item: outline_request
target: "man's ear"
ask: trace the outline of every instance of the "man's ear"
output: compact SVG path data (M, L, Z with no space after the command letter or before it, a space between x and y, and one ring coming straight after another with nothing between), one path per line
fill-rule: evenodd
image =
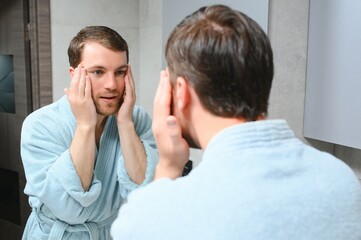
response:
M69 69L69 73L71 78L72 77L74 73L75 69L74 68L70 66Z
M181 110L187 107L190 102L191 102L190 95L190 86L188 82L185 78L181 77L177 77L176 82L176 95L177 99L176 104L177 102L177 107Z

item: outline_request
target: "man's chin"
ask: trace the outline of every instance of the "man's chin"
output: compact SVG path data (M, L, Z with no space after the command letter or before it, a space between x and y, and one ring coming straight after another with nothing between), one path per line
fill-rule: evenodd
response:
M108 107L106 108L97 108L96 110L99 115L106 116L114 115L118 112L119 108L120 107Z

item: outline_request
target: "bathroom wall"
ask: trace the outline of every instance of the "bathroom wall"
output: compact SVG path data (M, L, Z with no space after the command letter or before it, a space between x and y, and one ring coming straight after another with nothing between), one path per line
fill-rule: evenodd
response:
M139 94L139 15L139 0L106 0L102 1L92 0L79 0L75 1L71 0L51 0L51 34L52 56L52 70L53 92L53 100L57 100L64 95L64 88L68 87L70 83L69 71L69 64L67 54L67 49L70 41L83 27L91 25L102 25L110 27L119 32L128 43L130 52L129 61L132 67L136 83L136 90Z
M269 27L269 34L274 53L275 75L270 99L269 118L283 118L287 120L290 126L295 132L295 134L309 144L319 149L330 153L341 159L351 166L361 180L361 150L311 139L305 139L303 136L304 112L306 77L307 54L308 34L309 6L310 0L296 0L292 1L284 0L270 0Z
M130 45L130 61L133 66L137 90L137 104L143 106L152 116L153 100L159 78L159 73L162 68L162 51L164 47L162 37L164 24L162 19L163 5L163 0L108 0L100 2L93 0L84 0L72 1L68 0L58 1L52 0L52 27L53 65L53 95L54 100L60 97L63 93L63 88L67 86L70 80L67 73L68 65L66 51L68 43L73 35L83 26L89 24L102 24L113 27L123 35ZM307 55L309 8L309 0L269 0L268 32L274 52L275 73L269 108L269 118L273 119L280 118L286 119L296 135L305 142L340 158L352 167L361 178L361 150L311 139L304 139L303 134ZM191 156L197 165L203 155L201 151L192 150Z

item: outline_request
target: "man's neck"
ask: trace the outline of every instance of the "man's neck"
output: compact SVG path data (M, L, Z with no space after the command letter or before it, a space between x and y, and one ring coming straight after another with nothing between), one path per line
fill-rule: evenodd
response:
M199 141L200 144L202 149L206 148L210 140L217 134L225 128L244 123L247 121L243 118L228 118L211 115L211 114L207 112L208 113L202 113L208 115L203 118L204 120L197 121L195 128Z
M105 124L108 117L107 116L103 116L98 114L97 117L97 122L95 130L95 139L97 148L99 148L100 140L102 133L104 129Z

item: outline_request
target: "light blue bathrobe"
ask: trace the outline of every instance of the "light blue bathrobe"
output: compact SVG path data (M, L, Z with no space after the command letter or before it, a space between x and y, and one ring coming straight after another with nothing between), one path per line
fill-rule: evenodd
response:
M357 178L351 169L341 161L329 154L321 152L306 145L296 138L283 120L268 120L241 124L225 129L212 138L204 152L201 163L187 176L173 181L165 178L153 182L144 188L135 190L129 195L127 204L123 205L110 231L115 240L192 240L353 240L361 240L361 187Z
M108 117L100 142L100 147L97 151L94 175L91 186L88 191L84 192L69 153L69 149L76 127L76 121L65 96L58 101L32 113L24 120L21 139L21 154L27 181L24 192L29 196L29 201L32 211L27 223L23 238L36 240L47 239L72 239L76 240L95 239L110 239L110 227L120 207L125 201L129 192L138 187L135 183L131 181L125 169L120 144L115 116ZM142 185L149 183L153 179L155 166L158 159L158 155L151 129L151 120L147 113L139 107L135 106L133 116L135 128L144 146L147 156L147 162L146 177Z

